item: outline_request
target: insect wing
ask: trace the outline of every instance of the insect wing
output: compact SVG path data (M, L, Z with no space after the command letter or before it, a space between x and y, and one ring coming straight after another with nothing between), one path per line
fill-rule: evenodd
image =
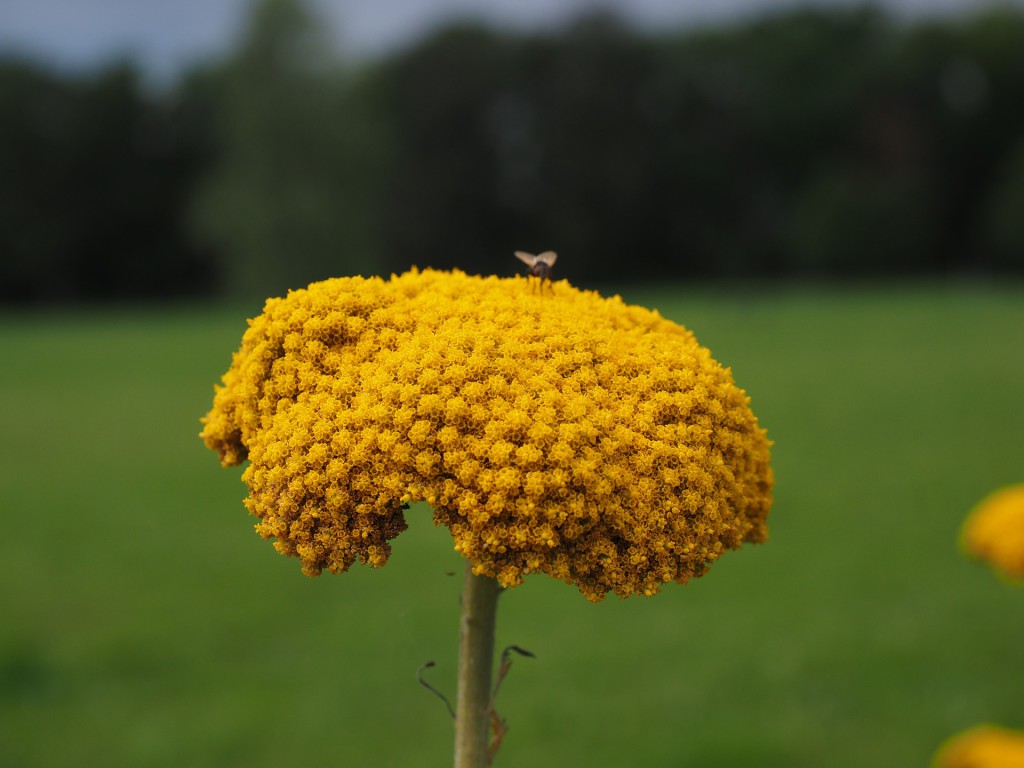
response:
M545 251L535 257L535 260L545 263L548 267L552 267L554 265L558 255L553 251Z
M529 253L520 251L516 251L515 254L516 257L527 265L531 267L535 265L539 257Z

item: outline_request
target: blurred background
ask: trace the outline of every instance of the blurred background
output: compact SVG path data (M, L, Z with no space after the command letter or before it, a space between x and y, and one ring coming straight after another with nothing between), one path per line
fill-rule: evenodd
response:
M957 530L972 504L999 486L1024 480L1024 3L894 0L870 6L838 2L587 0L394 0L0 0L0 582L0 766L278 766L309 762L402 767L450 765L451 729L443 706L415 682L416 668L432 658L431 683L453 692L461 561L420 504L386 568L310 580L251 531L238 469L224 471L196 437L214 386L263 299L332 275L400 273L413 265L510 276L523 270L511 251L557 249L556 276L648 306L689 327L734 374L773 441L777 488L770 543L726 555L705 578L654 597L590 605L572 589L541 576L502 597L498 641L537 653L516 662L498 704L510 727L496 765L793 767L924 766L945 737L984 721L1024 729L1024 595L957 551Z
M713 13L684 3L496 3L486 12L453 0L392 5L276 0L176 4L7 0L0 12L0 297L5 304L277 293L332 275L400 272L411 266L459 267L472 273L510 273L512 249L557 249L576 283L676 279L1021 274L1024 262L1024 6L897 1L876 7L832 3L794 7L753 0L725 4Z

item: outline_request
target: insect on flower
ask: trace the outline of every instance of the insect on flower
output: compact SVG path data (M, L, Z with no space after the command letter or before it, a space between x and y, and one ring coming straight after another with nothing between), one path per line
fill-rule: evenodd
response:
M515 256L529 267L529 275L539 278L542 290L546 279L549 286L551 282L551 275L553 266L557 258L557 254L553 251L546 251L536 255L521 251L516 251Z

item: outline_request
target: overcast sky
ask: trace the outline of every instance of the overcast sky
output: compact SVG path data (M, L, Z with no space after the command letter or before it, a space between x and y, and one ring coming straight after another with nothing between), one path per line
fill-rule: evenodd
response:
M197 59L216 55L227 47L239 30L251 0L0 0L0 52L18 51L63 67L90 67L120 56L131 56L160 78ZM784 0L475 0L311 0L330 21L338 41L350 55L375 55L404 44L453 18L474 18L524 29L552 28L587 9L610 8L642 27L666 27L707 22L781 9L796 3ZM945 13L967 11L995 4L986 0L881 0L878 4L899 14ZM816 5L850 5L849 0L817 0ZM1024 7L1024 0L1002 0L1000 4Z

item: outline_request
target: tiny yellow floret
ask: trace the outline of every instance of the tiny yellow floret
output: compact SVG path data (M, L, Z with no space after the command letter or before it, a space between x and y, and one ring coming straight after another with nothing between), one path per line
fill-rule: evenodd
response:
M299 557L305 574L342 573L358 560L376 567L388 561L391 540L406 528L403 502L427 500L433 507L435 524L448 526L456 548L479 572L514 587L528 574L539 571L574 585L589 599L657 593L664 583L699 577L725 551L765 539L773 484L768 440L749 407L749 398L688 330L647 309L557 282L550 293L531 292L525 278L473 277L463 273L415 269L389 279L335 278L268 300L262 314L252 320L217 392L201 436L226 467L249 459L247 508L259 519L256 529L283 553Z
M966 552L989 563L1010 581L1024 581L1024 484L1017 484L999 490L982 500L970 513L961 532L961 543Z
M955 736L941 747L933 762L933 768L1024 768L1024 732L1016 731L988 725L977 727Z

